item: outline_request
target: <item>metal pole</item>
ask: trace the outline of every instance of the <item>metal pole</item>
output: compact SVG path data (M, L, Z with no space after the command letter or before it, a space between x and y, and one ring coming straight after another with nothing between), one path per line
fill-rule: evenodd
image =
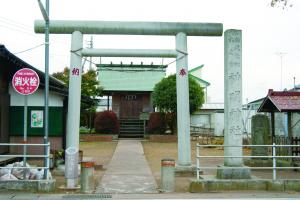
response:
M93 49L93 36L91 36L90 44L90 48ZM92 57L90 57L89 68L89 70L92 70Z
M26 144L27 142L27 117L28 109L27 111L28 105L28 96L26 95L24 95L24 122L23 139L23 143ZM25 144L23 147L23 167L26 167L27 159L27 147ZM26 171L24 168L23 175L25 181L26 178Z
M273 164L273 181L277 180L276 179L276 156L275 158L276 154L276 148L275 143L273 143L272 150Z
M281 86L281 92L283 90L282 85L282 56L284 55L280 55L281 65L280 64L281 68L281 73L280 78L281 84L280 82Z
M196 156L197 154L196 162L197 172L196 170L197 176L197 180L199 180L200 172L200 162L198 156L200 156L199 152L199 148L201 147L196 147Z
M49 142L46 147L47 147L47 165L45 171L47 170L48 171L50 167L50 149L51 147ZM49 173L47 173L45 179L48 180L49 178Z
M281 52L277 52L276 55L280 56L280 89L282 92L283 88L283 81L282 77L283 73L282 75L283 69L282 70L283 66L283 56L287 54L288 53Z
M91 134L92 124L91 119L92 121L91 112L91 107L89 110L89 134Z
M49 121L48 120L49 115L48 117L49 92L49 22L50 24L49 17L49 0L46 0L46 12L48 16L48 20L45 20L46 25L45 26L45 88L44 99L45 109L44 114L45 118L44 133L44 143L45 145L48 144L48 134L49 136L48 129L48 125ZM45 158L44 160L44 164L45 168L49 163L47 158ZM45 180L47 177L48 171L46 168L44 171L44 176ZM46 156L47 152L47 146L44 146L44 153Z

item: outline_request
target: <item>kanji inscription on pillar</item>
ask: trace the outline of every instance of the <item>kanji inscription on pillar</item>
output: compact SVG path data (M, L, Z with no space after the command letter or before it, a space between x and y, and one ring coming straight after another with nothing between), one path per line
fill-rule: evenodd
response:
M79 68L73 68L72 71L72 75L79 76Z
M184 76L186 75L186 72L184 68L181 68L179 74L179 75Z

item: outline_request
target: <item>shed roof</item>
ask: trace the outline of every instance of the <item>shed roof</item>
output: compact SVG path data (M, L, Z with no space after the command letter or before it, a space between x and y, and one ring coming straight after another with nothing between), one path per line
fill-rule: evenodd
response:
M264 98L263 102L260 107L259 106L258 112L296 112L300 111L300 92L290 91L274 91L270 89L267 96Z
M204 66L204 64L201 65L190 70L189 71L189 75L200 84L201 87L206 87L210 86L210 83L206 81L201 78L201 71Z

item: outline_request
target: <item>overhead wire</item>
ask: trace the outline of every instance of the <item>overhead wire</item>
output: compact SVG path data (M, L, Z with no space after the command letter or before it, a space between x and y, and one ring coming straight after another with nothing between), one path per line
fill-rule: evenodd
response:
M30 51L39 47L45 45L45 43L41 43L43 44L40 44L30 48L17 52L13 53L14 54L18 54L23 53L29 51Z
M6 23L11 24L15 26L16 25L20 27L22 27L30 31L32 31L32 27L28 25L24 24L20 22L15 21L4 17L0 17L0 21L4 21Z

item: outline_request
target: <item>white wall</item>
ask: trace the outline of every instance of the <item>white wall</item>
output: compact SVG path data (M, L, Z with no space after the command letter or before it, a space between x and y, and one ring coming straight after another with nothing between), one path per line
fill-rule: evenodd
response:
M213 128L214 130L214 135L217 136L223 136L224 124L224 113L217 113L211 112L209 113L195 113L191 115L191 125L196 126L200 126L206 128Z
M245 132L249 135L251 135L251 129L252 123L251 121L253 116L257 114L257 110L251 110L243 109L242 112L243 119L243 123L244 127L243 128L243 132Z
M28 95L28 106L44 106L44 90L40 89L38 89L34 94ZM9 88L10 98L10 106L24 106L24 95L22 95L16 92L10 84ZM49 106L54 107L63 107L63 103L64 97L56 93L50 92L49 93Z
M214 131L214 135L217 136L223 136L224 134L224 113L214 113L212 116L212 120Z
M293 113L292 116L292 128L293 126L292 131L294 137L300 137L300 113Z
M202 79L202 69L202 68L195 71L194 70L191 74L197 77Z
M201 114L195 113L190 116L190 124L196 126L200 126L206 128L211 128L210 118L210 114Z

